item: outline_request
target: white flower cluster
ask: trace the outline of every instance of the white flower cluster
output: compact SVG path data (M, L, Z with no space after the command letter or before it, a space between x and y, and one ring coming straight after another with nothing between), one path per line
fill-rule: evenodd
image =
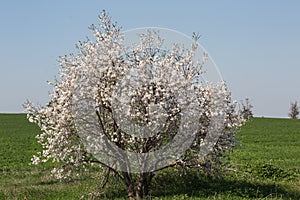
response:
M98 130L97 137L105 137L119 148L133 152L142 153L153 151L158 149L173 139L180 128L179 124L182 119L182 105L188 105L196 100L197 104L194 108L198 114L199 126L192 144L185 154L180 156L175 162L196 166L211 168L221 162L224 151L230 151L235 145L234 136L239 127L245 122L239 110L236 109L236 102L231 100L230 95L225 83L213 84L201 82L202 69L208 57L204 56L203 61L197 61L193 59L198 46L196 40L190 50L174 43L172 50L161 50L163 41L158 32L150 32L140 36L140 44L130 47L124 46L121 31L104 12L99 18L100 22L99 27L91 26L96 41L88 40L78 44L79 55L64 56L60 58L60 79L55 82L51 100L46 106L36 107L27 101L28 117L29 121L37 124L43 132L36 137L44 149L32 158L32 163L36 164L50 160L62 163L64 168L55 168L52 172L59 178L64 178L71 175L71 171L81 165L97 161L89 154L98 151L104 151L110 156L110 152L101 145L95 136L93 131ZM87 109L90 105L93 109L93 114L97 114L97 125L89 121L90 114ZM88 131L93 129L92 134L83 136L78 129ZM87 147L83 144L88 141L95 142L96 146ZM75 123L79 115L86 124ZM92 103L89 105L79 103L87 99ZM99 163L105 166L107 162L97 159ZM121 101L115 97L121 97ZM115 104L119 103L118 109Z

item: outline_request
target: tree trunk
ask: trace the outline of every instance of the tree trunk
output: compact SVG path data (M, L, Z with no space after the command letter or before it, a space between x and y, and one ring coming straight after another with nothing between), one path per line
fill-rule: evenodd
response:
M135 190L136 195L135 195L137 200L141 199L147 196L149 192L149 187L154 174L150 172L146 172L148 173L140 173L137 180L136 191Z
M132 174L131 174L127 172L123 172L123 180L127 188L127 195L129 199L134 199L134 182L132 178Z
M149 188L152 177L153 179L154 174L150 172L137 174L137 179L132 178L132 174L125 172L123 172L124 181L126 185L127 189L127 195L129 199L134 199L139 200L144 198L148 195L149 191Z
M129 199L134 199L134 184L133 183L129 183L131 184L127 185L127 194Z

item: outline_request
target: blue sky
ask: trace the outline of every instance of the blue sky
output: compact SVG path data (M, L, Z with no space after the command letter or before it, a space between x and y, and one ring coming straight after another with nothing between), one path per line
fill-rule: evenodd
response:
M0 113L23 112L22 104L27 98L36 103L45 104L49 98L48 94L52 87L47 86L47 81L53 81L58 74L58 65L56 61L59 56L71 53L76 53L75 44L80 40L85 40L86 36L91 36L89 25L97 23L97 16L103 9L107 10L114 20L126 30L134 28L151 26L169 28L182 32L190 36L195 31L202 35L200 42L208 52L218 66L221 73L231 90L234 98L239 100L249 97L254 107L254 114L258 116L287 117L291 101L300 100L300 1L256 0L247 0L243 1L235 0L220 1L182 0L153 0L149 1L85 0L51 0L46 1L30 0L0 1L0 96Z

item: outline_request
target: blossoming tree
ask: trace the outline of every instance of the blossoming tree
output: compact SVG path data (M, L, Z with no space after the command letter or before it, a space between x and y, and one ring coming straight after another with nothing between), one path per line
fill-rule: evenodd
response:
M205 82L201 79L206 58L202 60L195 60L194 55L198 48L196 36L191 48L187 49L180 45L174 43L171 49L161 49L164 40L160 37L159 32L151 31L141 35L139 43L128 47L124 43L124 37L120 29L104 11L99 17L100 25L91 27L96 40L88 40L84 42L79 42L77 55L64 56L60 58L60 79L54 83L54 90L48 104L44 106L35 106L30 102L26 103L29 121L37 124L43 132L36 137L44 149L32 157L32 163L37 164L41 162L53 161L63 163L62 168L53 168L52 173L59 179L66 178L83 166L96 164L117 175L127 187L128 196L139 199L147 195L150 183L156 172L169 167L180 166L188 168L195 167L210 173L218 170L222 160L235 145L235 134L244 121L240 111L236 109L236 102L231 100L230 93L224 82L214 84Z

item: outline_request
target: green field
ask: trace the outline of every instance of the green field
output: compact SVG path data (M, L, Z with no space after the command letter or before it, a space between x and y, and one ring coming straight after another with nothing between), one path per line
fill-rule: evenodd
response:
M280 119L255 118L244 127L238 137L241 146L236 148L232 155L229 171L223 175L223 179L211 179L193 171L177 173L173 170L159 172L153 182L150 199L300 199L300 120ZM111 177L110 182L102 192L97 187L101 180L97 171L87 173L79 178L63 182L59 182L50 176L50 170L53 164L47 163L41 166L33 166L29 164L31 156L40 149L34 137L39 131L35 125L28 123L24 114L0 114L0 199L39 199L98 199L105 198L109 199L122 198L126 196L123 185L115 178Z

